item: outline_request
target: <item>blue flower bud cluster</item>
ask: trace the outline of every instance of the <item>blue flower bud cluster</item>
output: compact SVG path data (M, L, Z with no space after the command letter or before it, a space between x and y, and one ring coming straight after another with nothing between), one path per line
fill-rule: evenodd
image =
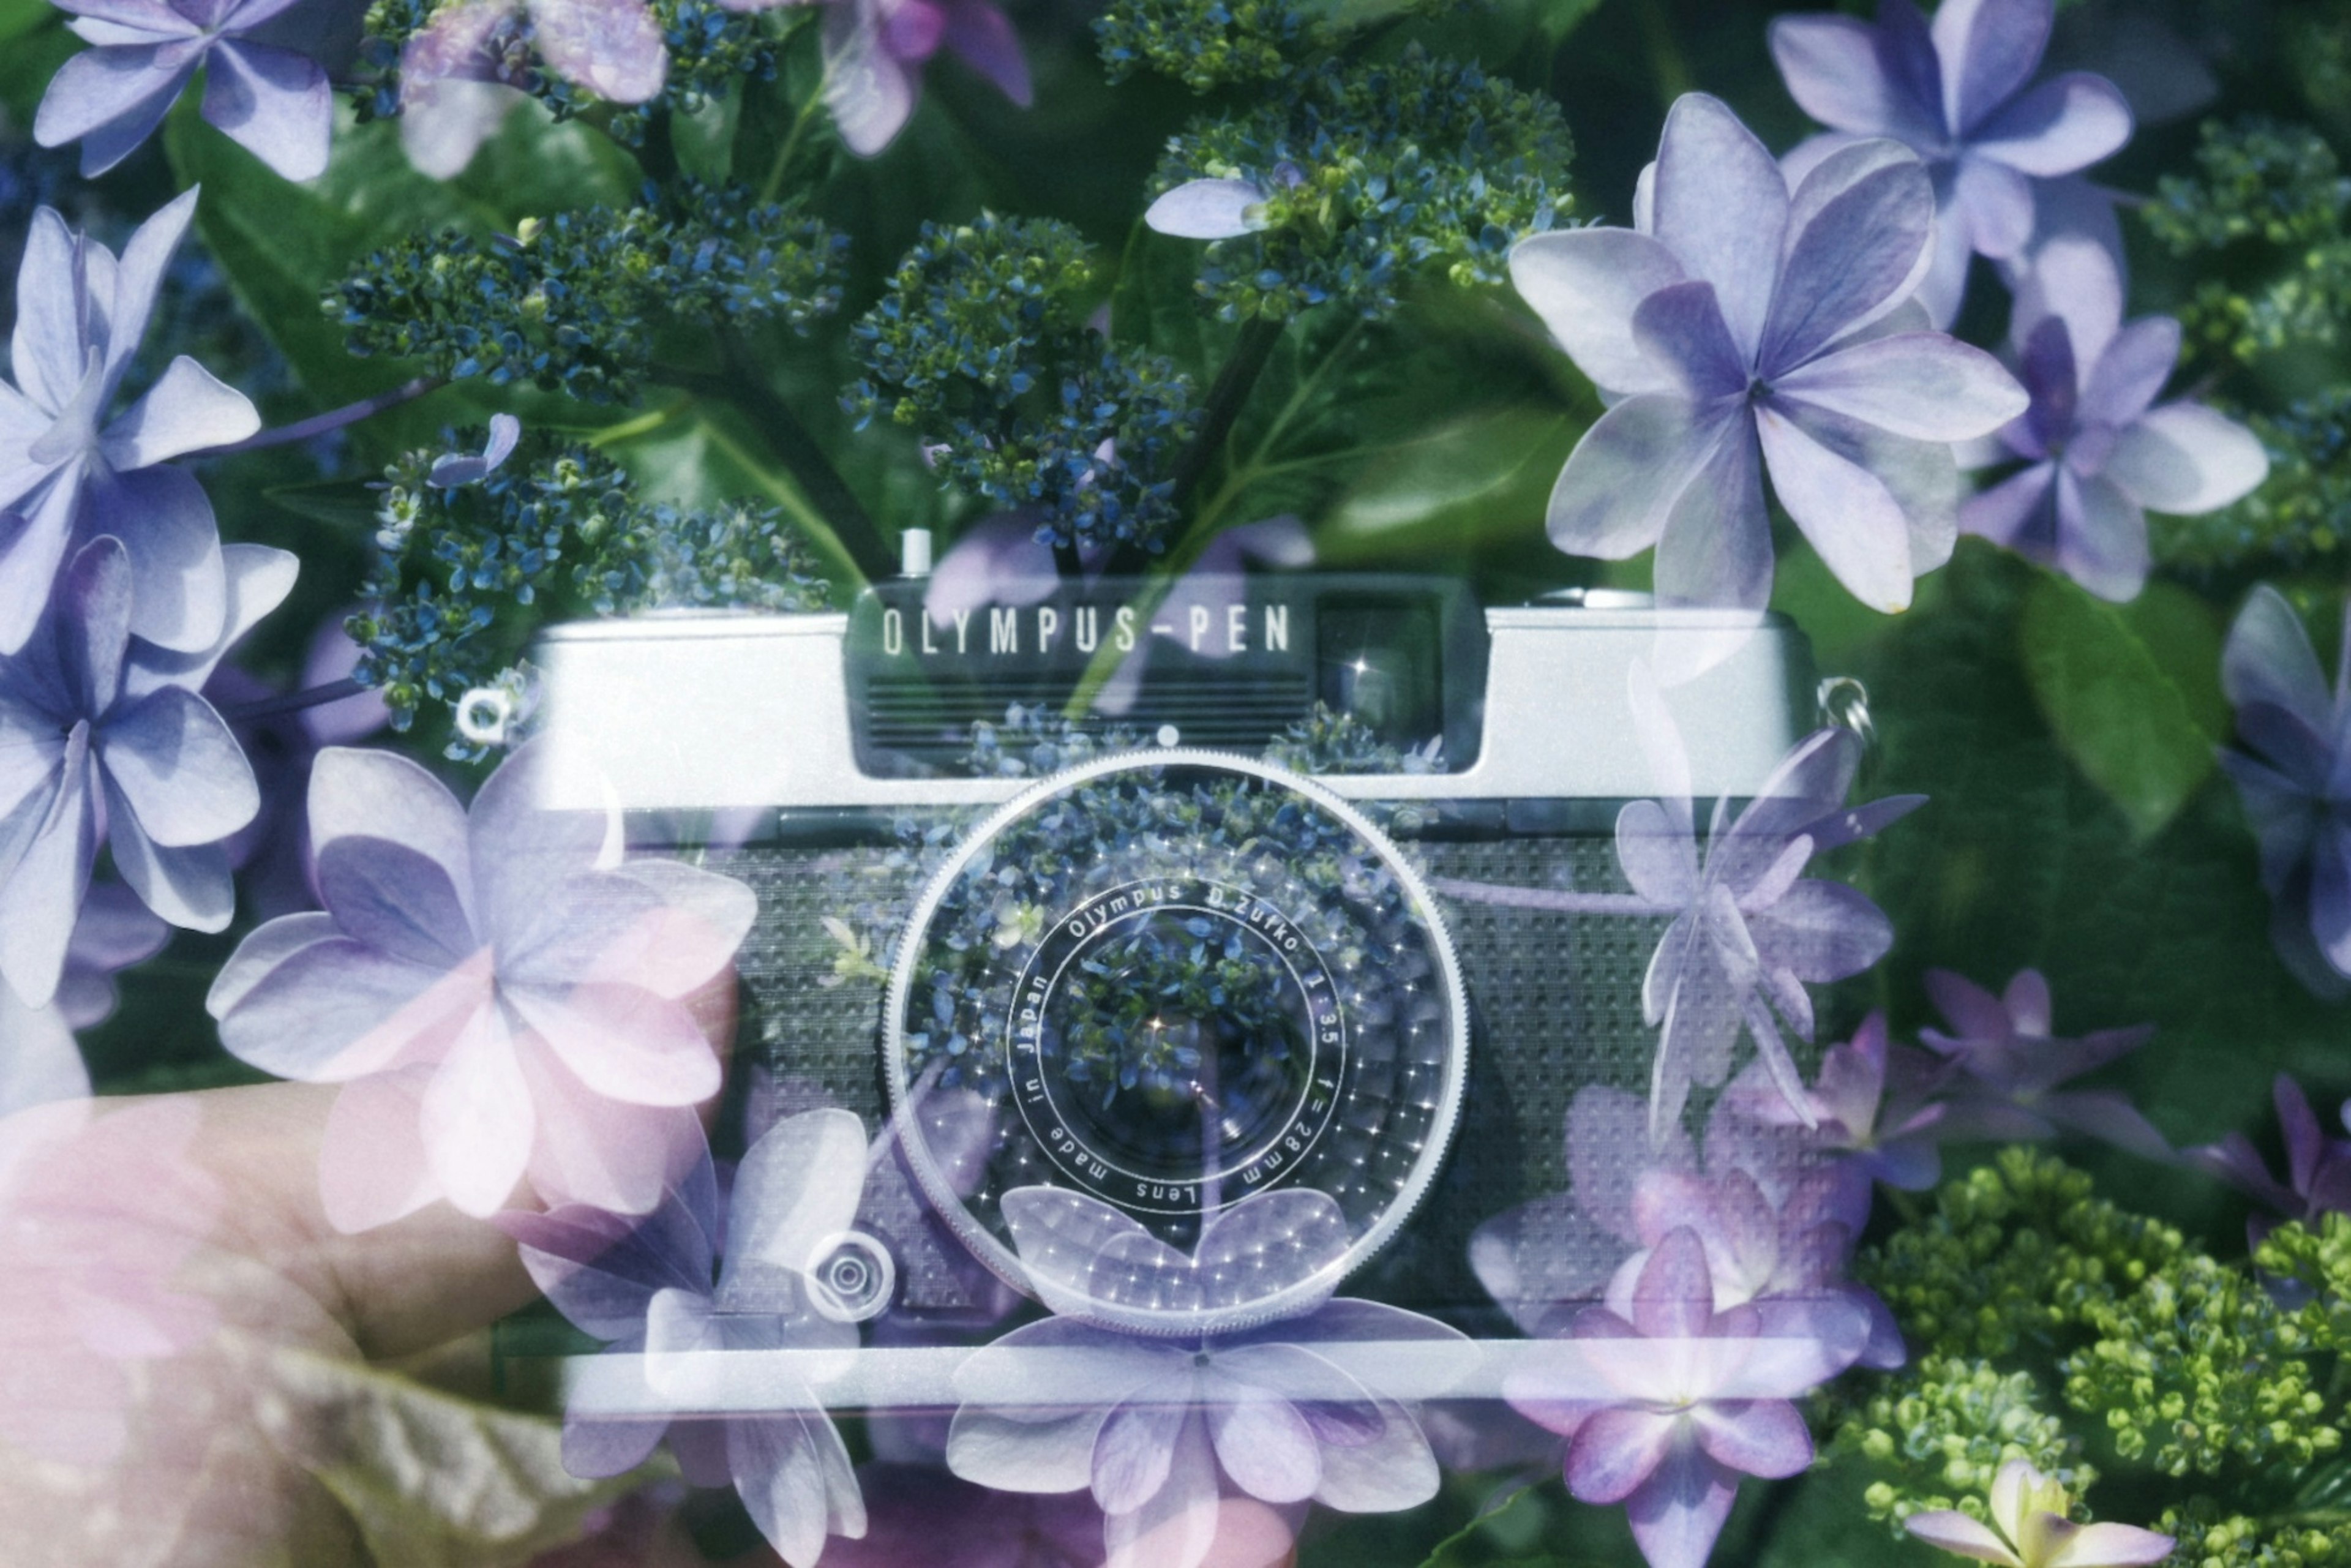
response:
M1161 548L1173 514L1171 468L1196 428L1193 384L1166 360L1109 344L1085 320L1098 278L1090 246L1067 224L984 215L966 225L926 225L877 305L852 328L852 340L867 373L845 392L842 403L861 425L881 416L917 432L937 473L1003 508L1031 507L1041 515L1038 538L1058 546Z
M558 612L612 614L677 605L746 604L774 611L802 612L826 608L830 590L802 542L772 510L737 502L703 511L643 501L627 473L594 451L576 447L555 452L536 464L510 463L476 483L444 490L426 483L434 455L412 453L388 467L379 512L378 557L347 630L363 651L356 678L381 691L397 728L407 728L426 702L454 704L475 686L495 684L509 671L528 635L525 618L511 612L548 596Z
M1282 319L1327 300L1343 300L1370 319L1388 315L1413 281L1440 277L1462 286L1499 284L1512 243L1556 225L1574 209L1568 173L1573 141L1557 102L1484 74L1476 65L1433 59L1416 48L1394 63L1324 63L1248 113L1197 122L1174 140L1154 179L1155 193L1198 179L1244 180L1266 195L1253 220L1257 232L1211 243L1196 287L1224 320Z
M366 258L322 300L327 315L349 329L351 353L412 360L450 380L481 376L496 384L520 381L591 402L628 401L647 374L659 329L678 319L737 324L777 319L800 331L838 309L846 236L789 205L756 204L741 187L712 188L690 183L674 204L563 214L486 245L456 233L417 236Z
M1176 78L1198 92L1230 84L1274 80L1291 73L1300 55L1332 42L1333 28L1291 0L1116 0L1094 22L1095 37L1109 79L1117 83L1143 68Z

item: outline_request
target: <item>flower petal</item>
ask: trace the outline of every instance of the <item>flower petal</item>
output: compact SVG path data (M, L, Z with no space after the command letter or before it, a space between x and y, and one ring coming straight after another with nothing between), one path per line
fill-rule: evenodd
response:
M70 537L72 517L81 489L78 470L70 469L53 477L24 508L0 515L0 654L16 654L33 637L57 579Z
M1756 408L1757 426L1764 457L1781 501L1839 581L1865 604L1888 613L1907 608L1913 593L1909 521L1887 487L1876 476L1817 442L1777 407L1767 403Z
M913 113L920 90L919 78L885 47L874 0L848 0L827 7L822 31L825 100L844 143L860 158L876 156L894 140Z
M2006 103L1973 131L1971 152L2033 177L2049 178L2072 174L2113 154L2128 141L2135 127L2130 110L2121 92L2107 79L2087 72L2071 72L2048 79Z
M594 1092L627 1103L661 1106L697 1104L718 1092L722 1071L714 1047L684 1005L632 986L589 982L561 992L524 985L503 986L501 996L575 1075Z
M203 117L287 180L306 182L324 172L328 162L333 119L333 99L325 70L315 60L292 51L241 39L225 39L209 57Z
M1266 193L1251 182L1235 179L1195 179L1176 186L1156 198L1144 214L1144 224L1159 233L1178 238L1216 240L1236 237L1263 227L1262 222L1251 222L1248 213L1266 201Z
M2194 515L2216 509L2251 493L2268 475L2268 457L2260 442L2244 427L2199 404L2180 402L2155 409L2123 433L2104 473L2141 506L2168 514Z
M128 473L102 473L92 476L82 528L86 533L114 535L127 545L133 570L136 601L131 631L168 651L184 653L211 648L219 642L227 612L228 588L225 560L210 503L193 476L172 466L153 466Z
M2012 261L2021 256L2033 237L2036 213L2032 183L2026 177L2003 163L1970 153L1959 158L1949 182L1947 199L1938 206L1938 223L1957 228L1971 250L2001 261Z
M82 300L83 273L76 235L55 209L41 205L36 209L25 236L16 298L17 313L12 338L11 370L22 390L44 414L54 417L72 400L88 370L84 331L87 309ZM57 72L60 78L75 63L70 59Z
M475 1008L427 1085L421 1102L421 1133L433 1174L443 1193L459 1211L482 1218L505 1207L524 1176L534 1138L536 1121L531 1097L517 1060L515 1044L496 1007Z
M755 1261L785 1270L806 1271L820 1260L823 1244L852 1223L865 1180L868 1147L863 1125L856 1114L841 1110L819 1110L777 1122L747 1153L734 1181L726 1263L729 1281L744 1263Z
M1669 515L1696 474L1712 458L1732 423L1733 409L1702 407L1672 394L1643 394L1627 399L1604 413L1580 440L1561 474L1549 501L1546 526L1553 544L1569 554L1624 559L1657 543Z
M766 1417L733 1420L726 1424L726 1453L737 1492L765 1538L792 1568L813 1568L830 1534L862 1536L866 1527L865 1510L848 1453L831 1419L820 1411L796 1411Z
M2151 317L2131 322L2116 335L2089 374L2082 392L2081 413L2084 422L2122 430L2141 418L2153 405L2178 362L2181 340L2181 326L2169 317Z
M1691 1413L1700 1448L1717 1462L1731 1469L1766 1479L1784 1479L1800 1473L1813 1462L1813 1448L1809 1431L1794 1406L1784 1401L1707 1403L1694 1406Z
M1510 267L1513 286L1584 374L1607 392L1623 394L1667 390L1670 382L1645 356L1633 337L1633 316L1643 300L1658 289L1687 279L1681 265L1663 245L1651 236L1619 227L1554 230L1521 240L1510 250Z
M1647 1481L1627 1501L1627 1517L1635 1540L1651 1568L1704 1568L1736 1496L1736 1485L1694 1446L1682 1446L1668 1455Z
M231 993L227 969L207 1003L220 1022L223 1044L234 1056L277 1076L308 1082L340 1082L407 1062L436 1061L474 1011L494 1005L487 963L475 962L446 973L387 956L348 938L340 936L298 946L241 993Z
M0 879L0 972L23 1005L40 1008L50 1002L61 977L76 914L87 886L96 851L95 825L89 801L89 765L85 746L77 740L67 747L59 783L40 811L38 825L20 856Z
M120 472L139 469L191 453L243 440L261 429L260 416L248 400L185 355L174 358L149 391L105 429L100 449L108 463Z
M1244 1492L1270 1503L1301 1502L1317 1492L1322 1479L1316 1438L1299 1411L1287 1400L1265 1389L1248 1386L1226 1377L1210 1384L1206 1412L1214 1448L1225 1472ZM1384 1508L1409 1506L1393 1500Z
M2224 646L2221 673L2222 687L2232 704L2241 708L2258 703L2277 706L2299 719L2315 736L2332 733L2334 704L2306 629L2297 613L2276 590L2264 584L2253 589L2232 625Z
M541 57L559 74L612 103L633 104L647 101L661 90L668 75L668 57L662 32L643 0L542 0L530 5L534 41Z
M316 873L320 897L340 932L387 956L435 971L452 968L483 946L468 923L461 896L441 863L420 852L387 840L346 834L329 842L316 857Z
M1773 300L1776 262L1790 214L1788 187L1767 150L1722 101L1703 93L1686 93L1670 109L1659 149L1655 186L1654 233L1691 277L1713 284L1724 319L1745 363L1753 364Z
M235 887L225 849L221 845L165 846L155 844L140 825L130 805L110 779L106 780L110 849L118 873L152 911L172 924L197 931L216 932L226 929L235 915Z
M1757 442L1749 419L1737 416L1724 428L1712 452L1687 479L1667 514L1657 544L1652 579L1660 602L1668 605L1696 605L1761 611L1768 601L1772 579L1773 555ZM1700 669L1711 662L1707 649L1693 651L1687 643L1705 642L1711 647L1733 648L1749 634L1742 626L1677 643L1673 652L1689 655Z
M319 1166L319 1192L329 1223L343 1234L359 1234L402 1218L424 1207L440 1196L422 1136L423 1100L434 1069L423 1065L360 1078L343 1086L329 1110L322 1135Z
M1940 333L1911 333L1882 338L1829 352L1775 382L1775 392L1915 439L1954 442L1985 435L2025 413L2030 400L2012 376L1990 354Z
M318 851L347 833L377 837L402 843L437 861L463 895L472 883L465 811L449 790L416 762L386 750L330 747L320 750L314 762L307 798L311 841Z
M2095 595L2121 603L2136 597L2145 582L2152 562L2145 514L2121 486L2104 477L2082 477L2061 467L2056 490L2057 538L2053 563Z
M1774 382L1835 340L1894 310L1916 288L1935 223L1933 185L1916 156L1895 141L1859 142L1830 154L1794 193L1780 275L1754 362L1759 374Z
M1600 1410L1579 1427L1569 1447L1563 1471L1572 1494L1580 1501L1599 1506L1621 1502L1647 1480L1668 1453L1681 1430L1682 1418L1630 1406Z
M1095 1501L1108 1514L1129 1513L1149 1502L1165 1485L1180 1442L1197 1438L1187 1427L1197 1424L1191 1400L1156 1384L1135 1399L1114 1408L1102 1427L1094 1450L1091 1482ZM1187 1371L1178 1374L1179 1381L1189 1382Z
M99 751L108 775L136 814L142 832L160 846L177 847L215 842L243 828L258 813L261 797L250 766L228 726L204 698L180 687L164 687L110 717L99 732Z
M1712 285L1702 280L1668 284L1646 296L1633 312L1632 329L1636 347L1648 362L1662 369L1674 390L1697 402L1743 394L1749 382L1748 367L1729 335Z
M2009 1568L2024 1568L2017 1555L1990 1527L1955 1510L1916 1512L1904 1521L1904 1528L1912 1535L1944 1551L1980 1561L2005 1565Z
M2054 481L2059 466L2053 461L2029 465L1989 490L1979 493L1961 505L1960 530L2013 549L2025 549L2029 541L2041 550L2053 552L2057 526Z
M2040 62L2049 37L2053 9L2049 0L1944 0L1933 17L1931 36L1940 60L1947 129L1963 135L2022 89Z
M203 40L174 39L167 41L95 47L71 57L57 70L36 114L35 139L44 147L59 147L78 140L83 142L81 172L86 179L106 172L143 142L160 124L206 56Z
M978 0L947 6L944 44L1017 105L1027 109L1034 99L1029 68L1017 34L1006 14L996 5Z
M1103 1568L1198 1568L1214 1542L1221 1511L1213 1454L1200 1422L1186 1422L1170 1454L1166 1479L1144 1504L1130 1512L1112 1513L1105 1522L1104 1542L1110 1552Z
M1819 13L1774 17L1768 33L1770 50L1792 97L1813 120L1833 130L1867 137L1892 136L1914 144L1939 139L1942 130L1938 105L1922 102L1912 83L1889 68L1888 51L1899 48L1885 29L1848 17Z
M1749 923L1763 961L1769 967L1787 969L1807 982L1821 983L1844 978L1876 963L1892 946L1892 925L1867 895L1842 883L1812 879L1799 882L1769 910L1750 915Z

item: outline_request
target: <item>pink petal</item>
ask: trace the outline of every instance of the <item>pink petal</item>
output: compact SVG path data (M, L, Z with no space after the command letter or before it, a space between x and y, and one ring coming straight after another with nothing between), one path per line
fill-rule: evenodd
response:
M1935 1511L1914 1514L1905 1521L1905 1529L1912 1535L1943 1550L1962 1556L2016 1568L2022 1568L2022 1560L1986 1525L1957 1511Z
M428 1084L422 1100L421 1133L434 1178L453 1205L464 1212L482 1218L504 1207L525 1174L532 1148L537 1118L512 1040L497 1008L477 1008Z
M319 1192L327 1218L336 1229L347 1234L361 1233L415 1213L441 1195L422 1137L423 1095L434 1071L427 1065L376 1074L348 1083L337 1096L324 1126L319 1166Z

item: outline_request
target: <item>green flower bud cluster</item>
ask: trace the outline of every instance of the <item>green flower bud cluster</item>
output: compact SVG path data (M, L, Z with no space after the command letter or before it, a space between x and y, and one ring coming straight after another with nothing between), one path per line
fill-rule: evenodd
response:
M1832 1461L1859 1461L1869 1478L1863 1497L1872 1519L1896 1524L1919 1511L1959 1509L1980 1520L1988 1518L1984 1498L2001 1465L2018 1458L2079 1490L2094 1483L2096 1472L2077 1459L2078 1444L2065 1435L2060 1419L2042 1407L2045 1394L2027 1372L2003 1373L1985 1361L1928 1354L1901 1374L1864 1385L1865 1397L1842 1412L1828 1449Z
M531 628L516 610L553 598L556 613L616 614L674 605L749 605L785 612L824 609L830 591L803 543L771 511L738 503L702 512L640 499L630 476L600 454L577 447L554 452L535 465L514 459L478 483L442 491L425 483L435 455L413 452L387 467L379 512L378 557L346 629L362 651L355 678L382 692L396 728L406 729L426 702L455 705L473 687L495 685L508 673Z
M1274 80L1290 74L1299 57L1334 41L1333 29L1306 7L1282 0L1115 0L1093 24L1097 41L1109 79L1117 83L1145 66L1202 92L1228 84Z
M2290 1283L2300 1301L2295 1317L2316 1348L2339 1354L2351 1347L2351 1217L2329 1212L2314 1230L2301 1223L2283 1224L2270 1233L2254 1253L2254 1264L2263 1274Z
M2295 1315L2281 1310L2262 1284L2246 1271L2188 1252L2114 1301L2089 1303L2086 1319L2098 1338L2064 1361L2064 1397L2073 1407L2104 1419L2123 1458L2146 1461L2168 1475L2213 1474L2233 1460L2257 1469L2304 1467L2341 1448L2342 1432L2326 1416L2326 1399L2308 1361L2314 1343Z
M775 319L800 331L840 307L839 268L847 238L789 205L757 204L741 187L710 188L687 182L673 207L596 208L525 225L525 234L484 245L456 232L412 239L370 256L323 298L326 313L349 329L350 352L412 360L451 380L482 375L496 383L522 381L595 403L631 400L650 369L657 329L678 319L743 325Z
M1325 63L1247 114L1196 123L1174 140L1154 179L1154 193L1201 178L1244 180L1265 192L1255 233L1209 244L1196 288L1224 320L1280 319L1328 300L1343 300L1369 319L1391 314L1411 281L1441 276L1460 286L1496 285L1505 278L1508 250L1521 236L1549 229L1573 211L1568 175L1573 141L1556 101L1485 75L1477 66L1431 59L1416 48L1391 64Z
M1938 1191L1933 1214L1891 1236L1884 1249L1863 1255L1855 1276L1884 1297L1915 1348L1945 1356L1999 1359L2010 1356L2024 1338L2043 1339L2088 1321L2092 1308L2106 1306L2184 1255L2179 1232L2151 1219L2127 1215L2092 1195L2090 1178L2053 1156L2017 1146Z
M863 424L879 415L916 431L936 472L1002 507L1035 507L1041 538L1061 546L1161 545L1175 511L1170 497L1175 458L1198 428L1192 383L1165 360L1111 345L1086 325L1097 277L1090 246L1067 224L984 215L967 225L927 225L875 307L851 329L867 374L845 392L842 405Z
M663 90L648 102L622 108L606 125L616 140L640 145L650 116L666 111L693 113L742 78L771 80L778 68L783 34L757 12L729 10L709 0L645 0L662 33L670 65ZM401 112L401 63L405 45L444 10L475 0L374 0L366 12L358 63L350 89L362 120L391 117ZM493 32L488 46L497 57L483 64L492 78L516 87L546 103L559 120L601 106L602 99L538 62L531 47L533 26L527 15L517 14L508 25Z
M2153 1526L2179 1542L2168 1563L2176 1568L2344 1568L2351 1563L2351 1519L2320 1523L2298 1522L2267 1523L2247 1516L2229 1513L2209 1499L2199 1499L2166 1511Z
M2182 257L2203 252L2245 253L2249 267L2230 268L2251 279L2246 288L2215 277L2204 280L2182 318L2190 341L2221 361L2249 361L2292 346L2335 343L2351 308L2351 186L2328 143L2313 130L2253 118L2233 126L2208 125L2197 155L2198 175L2166 177L2144 217L2156 237Z
M2351 390L2335 387L2294 402L2283 414L2241 413L2271 455L2270 476L2255 491L2231 506L2197 517L2150 517L2153 552L2165 564L2198 571L2223 570L2248 563L2297 568L2319 562L2351 546Z

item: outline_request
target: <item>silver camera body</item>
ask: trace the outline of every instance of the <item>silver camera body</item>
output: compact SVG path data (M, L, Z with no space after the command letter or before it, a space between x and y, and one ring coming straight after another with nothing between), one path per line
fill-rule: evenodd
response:
M1024 603L926 609L921 580L883 586L844 614L683 613L555 628L538 647L549 806L625 811L632 847L653 853L685 845L758 893L758 924L737 959L746 1003L737 1051L794 1103L835 1103L897 1131L914 1180L877 1186L859 1222L882 1246L880 1312L898 1344L1001 1317L1008 1285L1064 1310L1093 1290L1104 1322L1140 1332L1203 1333L1281 1315L1283 1288L1179 1311L1150 1279L1052 1281L1008 1221L1007 1194L1067 1191L1183 1253L1223 1209L1264 1193L1320 1185L1343 1210L1347 1291L1438 1317L1477 1336L1508 1331L1467 1264L1473 1228L1520 1202L1565 1188L1564 1114L1577 1089L1598 1082L1646 1092L1654 1049L1640 989L1662 919L1581 915L1446 897L1432 885L1463 883L1622 893L1611 831L1622 803L1659 792L1632 723L1627 684L1636 663L1665 672L1697 799L1751 796L1815 719L1810 650L1783 617L1652 606L1643 596L1595 591L1479 610L1458 584L1305 572L1185 584L1155 604L1132 583L1076 584ZM1110 739L1040 750L1086 759L1055 778L989 752L993 772L970 770L974 727L1100 690L1121 705ZM1263 758L1268 743L1360 708L1395 768L1308 774ZM885 1404L938 1397L868 1370L843 1380L827 1402ZM925 1117L950 1102L963 1117L947 1155Z

